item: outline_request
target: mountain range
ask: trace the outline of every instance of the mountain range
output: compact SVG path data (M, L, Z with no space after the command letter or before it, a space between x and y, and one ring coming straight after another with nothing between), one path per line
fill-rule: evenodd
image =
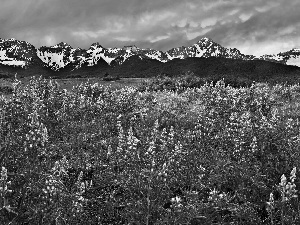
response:
M295 48L289 51L272 55L255 56L242 54L237 48L226 48L208 38L203 38L193 45L186 47L184 46L170 49L169 51L164 52L152 49L142 49L133 45L120 48L105 48L98 43L92 44L89 49L74 48L66 43L62 42L51 47L43 46L37 49L29 43L21 40L11 39L0 39L0 74L13 74L17 73L23 76L34 75L57 76L65 77L66 76L103 76L108 74L116 76L127 77L144 77L156 75L159 73L165 73L173 75L187 71L191 71L197 74L229 74L240 73L251 74L255 72L259 74L269 74L273 71L272 75L276 75L283 70L287 73L291 71L295 72L300 70L300 49Z

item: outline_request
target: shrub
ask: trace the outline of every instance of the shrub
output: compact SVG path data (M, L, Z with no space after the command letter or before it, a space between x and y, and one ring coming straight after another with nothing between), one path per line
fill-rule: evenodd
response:
M253 81L249 79L245 78L233 77L228 76L224 77L200 77L196 76L193 72L187 72L183 74L176 77L172 77L161 74L154 78L149 79L145 81L140 85L139 90L142 91L148 90L149 91L156 91L167 90L171 91L184 92L188 88L199 88L206 83L212 83L214 86L219 80L223 80L225 84L236 88L245 87L249 87L252 85Z
M0 93L2 93L6 95L11 94L12 94L13 90L13 87L9 86L0 86Z
M117 76L113 77L115 76L111 76L107 74L101 79L104 81L113 81L120 80L119 76Z

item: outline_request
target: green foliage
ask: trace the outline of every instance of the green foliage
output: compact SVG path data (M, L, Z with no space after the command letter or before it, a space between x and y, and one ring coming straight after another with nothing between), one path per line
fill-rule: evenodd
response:
M7 95L12 94L13 90L14 89L10 86L0 86L0 94L3 94Z
M115 81L120 80L120 77L118 76L112 76L107 73L106 73L102 79L104 81Z
M113 91L109 88L96 84L87 83L76 86L69 92L60 89L55 81L32 78L27 86L23 87L17 80L14 84L13 96L9 99L0 98L0 219L1 224L193 224L300 224L298 193L299 182L296 178L296 168L300 168L300 124L294 100L299 96L299 86L278 85L271 87L266 84L253 84L248 88L235 88L227 84L224 80L213 82L205 82L191 75L179 78L159 78L143 88L126 88ZM288 181L283 174L292 171Z
M163 74L158 75L157 77L146 80L140 85L139 90L142 91L158 91L167 90L171 91L184 92L188 88L199 88L206 83L211 83L215 85L219 80L223 80L223 82L227 85L238 88L241 87L250 87L253 83L250 79L238 77L230 76L227 75L223 77L221 76L200 77L196 76L193 72L187 72L179 76L173 77L168 76Z

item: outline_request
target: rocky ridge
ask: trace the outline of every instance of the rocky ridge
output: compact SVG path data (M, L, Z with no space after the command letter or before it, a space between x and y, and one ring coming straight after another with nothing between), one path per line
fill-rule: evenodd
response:
M94 67L101 58L106 61L107 64L114 66L121 65L131 56L138 55L146 59L154 59L164 63L174 59L183 59L191 57L202 57L206 58L211 57L222 57L236 59L250 60L256 58L253 56L241 54L239 50L225 48L208 38L203 38L192 46L173 48L166 52L159 51L154 49L143 49L139 48L134 45L121 48L105 48L98 43L93 43L88 50L77 48L76 49L66 43L62 42L56 45L48 47L47 46L43 46L37 49L27 42L18 41L14 39L0 40L0 64L19 66L25 67L28 63L32 62L33 58L37 56L43 63L45 67L48 67L53 70L57 71L65 67L69 64L73 65L74 69L78 69L84 64Z
M300 67L300 48L294 48L289 51L281 53L270 55L264 55L260 57L260 59L268 61L281 63L287 65L294 65Z
M184 46L171 49L165 52L152 49L143 49L133 45L120 48L105 48L98 43L93 43L87 50L79 48L74 48L66 43L62 42L50 47L44 46L37 49L29 43L24 41L20 41L13 39L0 39L0 66L6 70L12 67L33 71L39 73L53 73L50 71L66 73L78 73L84 71L91 71L97 69L97 71L110 69L118 67L130 60L124 67L133 69L136 67L130 62L134 62L134 65L141 64L144 69L148 66L156 65L156 71L160 63L165 64L169 62L191 58L211 58L209 57L232 59L251 61L252 60L261 60L274 62L289 65L295 65L300 67L300 49L293 49L289 51L275 55L265 55L258 57L251 55L242 54L237 48L226 48L208 38L203 38L191 46L186 47Z
M13 38L9 39L1 39L0 37L0 64L5 65L26 68L38 60L35 47L29 43L24 41L19 41Z

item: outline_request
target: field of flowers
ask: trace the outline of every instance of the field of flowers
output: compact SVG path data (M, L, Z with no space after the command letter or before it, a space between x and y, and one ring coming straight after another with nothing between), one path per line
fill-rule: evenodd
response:
M165 88L156 91L146 88L127 87L122 89L112 90L105 86L87 83L75 86L71 91L61 90L55 81L33 77L25 87L16 81L11 99L0 97L0 224L51 224L55 225L72 224L143 224L150 225L175 224L300 224L300 207L297 192L300 185L297 171L300 167L300 106L298 102L300 91L300 85L277 85L270 87L266 84L253 84L249 87L236 88L226 85L222 80L215 83L205 83L197 87L187 87L181 84L171 89Z

